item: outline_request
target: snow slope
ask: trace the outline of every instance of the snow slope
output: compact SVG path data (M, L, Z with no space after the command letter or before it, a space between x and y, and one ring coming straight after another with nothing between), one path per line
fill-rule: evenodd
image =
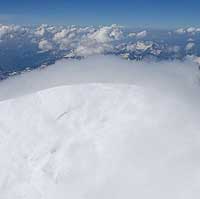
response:
M173 70L167 69L168 73L163 69L155 73L149 73L149 68L141 65L140 72L141 76L128 83L88 83L72 85L65 85L35 91L28 95L0 101L0 199L7 199L92 199L122 199L127 198L148 199L187 199L191 198L195 199L200 197L200 162L199 158L200 144L200 129L199 92L196 86L196 81L190 81L193 73L186 72L190 76L189 81L184 75L186 68L182 65ZM104 60L105 66L116 62ZM142 78L146 76L145 70L150 76L145 82ZM150 71L154 71L149 63ZM18 82L16 79L10 81Z

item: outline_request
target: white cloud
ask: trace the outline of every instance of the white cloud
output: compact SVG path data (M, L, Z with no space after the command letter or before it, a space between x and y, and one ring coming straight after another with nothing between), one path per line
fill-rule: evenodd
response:
M191 42L189 42L186 46L185 48L187 52L188 51L189 51L193 49L195 45L195 44Z
M96 40L97 42L104 43L111 41L110 34L109 36L110 32L110 28L108 27L104 27L102 28L101 28L95 32L89 35L88 34L88 38Z
M197 76L199 74L198 68L192 61L180 62L179 61L167 62L150 63L144 62L130 61L124 60L114 56L91 56L80 61L76 60L63 60L56 62L56 64L48 66L47 68L40 70L40 69L32 71L31 73L26 73L1 82L0 87L0 100L5 98L9 98L13 96L23 95L30 92L35 92L35 91L61 85L68 85L74 83L90 83L96 82L100 83L104 82L109 83L119 83L134 84L135 82L147 85L154 83L158 86L164 87L168 85L169 86L175 82L179 82L177 86L180 85L185 84L184 81L187 81L187 84L194 83L193 81L198 81ZM20 89L15 89L14 85L16 85ZM169 82L171 77L173 81ZM164 75L160 77L160 73ZM165 91L170 91L170 88ZM159 80L159 86L157 84ZM182 87L178 88L181 89Z
M4 37L3 36L15 33L16 31L20 31L20 27L19 26L9 25L1 25L0 23L0 38Z
M46 40L43 40L39 42L38 46L41 50L45 52L46 51L52 50L53 48L52 44Z
M68 30L64 29L62 30L61 31L56 33L53 38L54 41L60 41L66 37L69 32Z
M35 32L36 35L39 36L44 36L46 31L44 27L39 27Z
M93 27L91 26L86 27L70 26L52 26L48 25L34 26L29 26L25 27L12 25L0 25L0 38L1 50L10 49L9 53L15 48L15 57L22 57L24 53L28 55L23 51L32 52L32 56L38 56L38 53L51 51L51 60L55 60L61 57L85 57L98 54L114 54L129 59L140 58L140 54L149 49L151 50L146 54L143 54L145 58L153 55L158 60L166 59L166 57L171 58L178 57L176 53L185 49L185 45L180 45L179 49L172 46L177 46L176 39L177 35L172 34L168 34L164 44L159 31L155 33L156 37L155 40L151 40L153 32L146 30L137 32L117 25ZM198 40L198 34L195 35L187 34L183 41L183 42L196 43ZM177 32L187 32L185 28ZM49 60L39 60L45 63ZM193 44L188 44L187 49ZM137 51L138 55L134 55L135 51ZM194 40L189 42L190 37ZM22 63L18 63L12 65L19 65ZM184 59L184 55L179 59ZM30 66L35 65L30 62ZM171 54L166 54L171 51Z
M180 28L175 31L175 33L179 34L183 34L188 33L192 35L194 35L200 31L200 28L190 27L188 28Z

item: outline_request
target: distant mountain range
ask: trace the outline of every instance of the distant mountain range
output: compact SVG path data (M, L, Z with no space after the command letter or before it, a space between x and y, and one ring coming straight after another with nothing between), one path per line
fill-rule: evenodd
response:
M128 28L116 25L95 27L93 26L86 27L72 26L54 26L48 25L32 26L0 25L0 79L3 79L9 76L23 71L45 66L51 64L60 59L81 59L85 57L97 54L110 55L114 55L119 56L125 59L133 60L158 61L179 59L178 60L192 59L197 62L200 62L200 28L188 27L190 28L182 28L174 30L145 30Z

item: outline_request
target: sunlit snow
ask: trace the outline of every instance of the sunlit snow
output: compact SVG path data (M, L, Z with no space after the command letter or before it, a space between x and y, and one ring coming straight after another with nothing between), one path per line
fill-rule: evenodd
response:
M7 80L0 84L0 166L0 199L84 199L122 199L127 198L148 199L195 199L200 197L200 163L199 156L200 146L199 73L196 65L189 62L138 63L125 61L118 58L101 56L102 57L93 57L80 61L62 61L44 69L23 74Z

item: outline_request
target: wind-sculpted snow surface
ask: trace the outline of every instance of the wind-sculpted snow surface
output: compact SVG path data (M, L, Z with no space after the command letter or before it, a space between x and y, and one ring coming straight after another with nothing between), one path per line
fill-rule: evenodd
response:
M64 58L69 59L79 59L94 55L109 55L111 54L131 60L149 60L153 61L170 60L184 60L189 56L198 61L199 63L200 51L200 33L199 28L192 28L173 30L153 30L133 29L122 27L117 25L93 27L93 26L84 27L72 26L54 26L48 25L32 26L0 25L0 80L24 70L28 70L53 63L57 60Z
M97 57L75 62L61 62L56 67L49 67L40 72L42 77L49 81L43 82L38 77L40 73L36 71L19 76L1 83L1 90L8 85L7 89L15 86L16 94L1 93L0 110L0 198L5 199L67 199L108 199L112 198L119 199L129 198L146 199L200 199L200 173L199 166L200 137L199 130L200 106L199 77L198 70L190 63L161 63L163 65L142 63L130 63L111 57ZM30 90L31 94L23 96L27 92L25 84ZM90 72L92 66L96 69ZM29 82L34 82L31 88ZM12 96L21 96L16 99Z

